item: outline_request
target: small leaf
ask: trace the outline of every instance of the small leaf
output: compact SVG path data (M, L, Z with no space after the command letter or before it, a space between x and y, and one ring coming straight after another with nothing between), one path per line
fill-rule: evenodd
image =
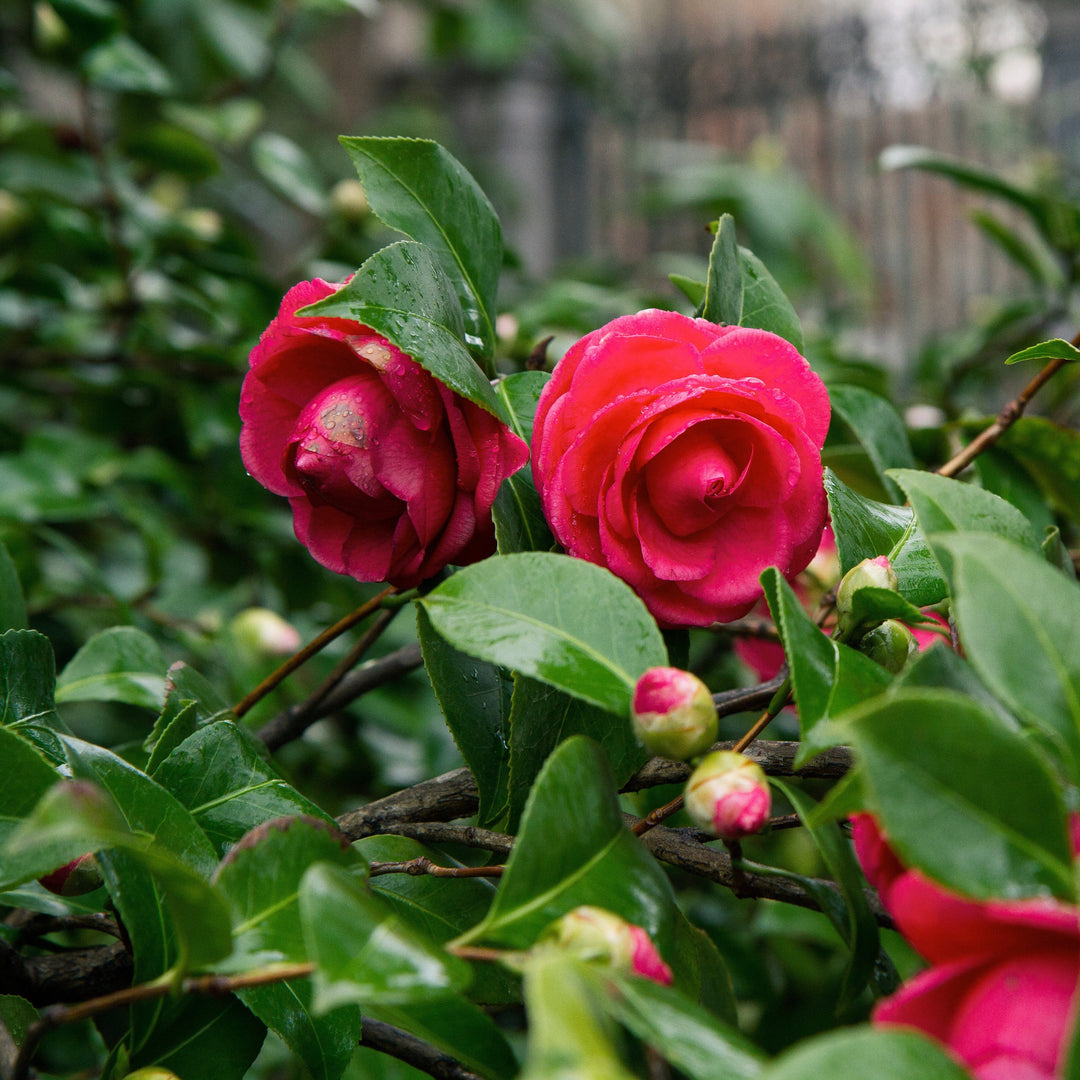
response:
M707 284L682 274L676 273L670 273L668 277L672 284L681 291L694 306L696 310L700 310L704 304Z
M1012 354L1004 361L1007 365L1029 360L1055 360L1060 359L1075 362L1080 360L1080 349L1071 343L1059 338L1042 342Z
M1064 803L1044 762L1028 742L972 700L946 690L913 690L874 700L854 711L844 725L856 747L861 772L872 804L903 863L916 866L949 888L970 896L1017 898L1051 893L1071 900L1075 890ZM951 838L948 844L940 843L942 834Z
M4 764L4 780L0 787L0 850L2 850L11 832L23 818L30 814L39 800L59 779L55 769L36 748L9 728L0 727L0 759ZM7 878L7 868L0 877Z
M450 283L431 250L419 243L401 242L384 248L366 260L346 285L323 300L300 310L300 315L349 318L366 325L395 344L449 388L508 423L509 417L496 393L461 341L462 313Z
M831 470L826 469L824 478L841 571L845 573L864 559L884 555L889 557L898 578L900 594L917 607L938 603L948 595L948 587L940 566L915 523L915 514L910 508L893 506L863 497L844 484Z
M781 288L758 257L748 249L740 247L739 251L742 266L743 294L740 325L767 330L785 339L801 352L804 347L801 323L791 303Z
M468 965L427 943L397 914L342 868L319 862L308 869L301 882L299 900L301 918L308 955L318 966L313 978L315 990L314 1007L317 1013L345 1004L376 1004L395 1005L447 997L468 981Z
M465 568L420 600L434 628L455 646L492 663L519 671L621 716L627 716L635 681L647 668L666 664L666 652L661 634L644 605L628 586L602 567L561 555L535 552L510 555Z
M665 874L640 842L625 828L610 771L597 744L578 735L562 743L548 759L535 784L516 841L492 905L484 921L460 938L459 942L482 940L512 948L528 948L552 921L583 903L605 908L646 929L661 950L671 951L676 913L672 891Z
M834 412L846 423L866 452L889 496L895 502L902 501L896 483L886 473L893 468L914 469L916 465L903 421L892 405L883 398L861 387L841 385L829 387L829 394Z
M1080 523L1080 431L1059 425L1044 417L1021 417L1000 439L999 444L1009 451L1037 481L1047 498L1075 522Z
M494 327L495 300L502 259L502 241L500 223L487 197L467 170L436 142L418 139L370 137L341 137L340 141L352 159L373 211L386 224L430 248L455 289L465 316L466 342L484 360L493 354L496 337Z
M198 706L194 701L179 702L174 695L169 695L155 728L161 726L160 736L153 742L151 752L145 770L148 775L154 776L160 766L172 751L197 730L198 724Z
M45 636L33 630L10 630L0 635L0 724L7 726L30 726L52 719L55 715L53 706L55 681L54 657L51 644Z
M702 313L702 317L713 323L728 325L740 325L743 307L743 289L742 268L735 233L734 219L729 213L720 217L709 261L707 281Z
M803 1042L786 1052L760 1074L760 1080L822 1080L827 1077L872 1077L876 1080L970 1080L970 1074L950 1057L937 1043L915 1031L865 1027L841 1029Z
M164 675L165 663L159 646L149 635L132 627L118 626L97 633L82 646L60 674L56 686L56 703L76 701L115 701L160 710L165 699Z

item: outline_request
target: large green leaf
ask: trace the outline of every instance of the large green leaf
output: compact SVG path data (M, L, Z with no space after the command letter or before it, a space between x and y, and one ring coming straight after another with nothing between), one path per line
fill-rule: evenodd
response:
M314 1006L317 1014L345 1004L395 1005L442 999L451 995L468 982L469 966L425 940L408 922L344 869L324 862L309 867L300 884L299 909L309 958L318 965L313 977L315 992Z
M1071 899L1075 890L1063 798L1043 760L1027 741L971 699L946 690L911 690L875 700L854 711L845 726L855 746L865 786L887 834L905 864L918 866L934 879L959 892L978 897L1017 897L1052 894Z
M117 626L97 633L76 653L57 678L56 689L56 703L75 701L117 701L159 710L165 701L165 662L158 644L147 634L133 627Z
M913 507L924 535L952 531L984 532L999 535L1034 550L1039 546L1034 531L1029 521L1016 507L993 493L973 485L922 471L891 469L889 474L900 486Z
M0 635L0 701L2 705L0 724L7 726L32 726L53 717L55 677L54 657L51 644L45 636L33 630L10 630Z
M430 140L374 137L343 137L340 141L352 159L373 212L386 224L431 248L457 293L465 316L466 339L481 358L491 357L495 345L495 300L502 259L501 225L488 199L468 171L440 145Z
M802 738L795 763L801 765L825 748L843 741L844 735L830 726L829 722L848 708L882 692L891 683L891 676L878 664L823 633L806 612L793 590L776 568L768 568L762 573L761 582L788 659L792 684L797 705Z
M298 908L299 885L306 870L318 860L355 869L363 864L339 833L314 819L294 818L275 821L253 832L233 849L216 874L216 886L229 905L233 924L234 950L228 964L233 967L241 957L244 966L286 960L302 961L308 959ZM311 979L295 979L239 991L240 999L299 1056L317 1080L334 1080L344 1069L360 1036L361 1015L353 1004L318 1015L313 1014Z
M709 260L707 281L701 316L711 322L727 325L739 325L743 307L743 290L742 269L735 232L735 221L729 213L720 217Z
M850 385L829 386L829 395L833 410L850 428L866 452L878 476L892 500L898 502L902 501L896 483L886 474L891 468L914 469L916 465L903 421L890 402L862 387Z
M300 145L280 133L264 131L252 138L250 149L252 162L258 172L280 195L309 213L317 215L324 213L328 204L325 187L312 159Z
M955 588L953 608L966 656L988 687L1020 716L1051 736L1074 780L1080 777L1080 648L1080 586L1036 554L997 537L962 533L932 536L935 547L944 550L951 562Z
M455 742L476 781L479 795L478 823L485 826L496 820L506 806L510 763L508 759L512 682L508 673L494 664L479 660L460 651L434 631L424 608L417 609L417 628L426 670L439 704Z
M482 940L512 948L528 948L552 921L583 903L605 908L644 928L670 956L677 915L670 884L656 862L624 826L610 770L598 745L586 738L577 736L564 742L552 753L537 780L523 816L518 836L492 905L485 919L458 941Z
M610 976L610 991L606 1004L612 1015L683 1073L694 1080L748 1080L759 1075L762 1065L762 1055L736 1028L721 1021L674 989L649 980L615 974Z
M265 821L283 816L305 814L330 820L329 816L284 780L272 764L263 757L263 748L250 733L232 721L217 721L196 731L181 742L155 770L154 780L174 795L189 811L221 853L251 829Z
M629 720L614 720L609 711L569 695L552 686L517 674L514 679L509 738L508 815L506 828L516 829L533 783L549 754L564 740L574 735L586 735L601 744L617 785L621 787L650 757L635 737Z
M27 614L25 602L15 566L4 544L0 541L0 633L13 629L19 630L27 627Z
M844 1077L872 1077L876 1080L970 1080L970 1074L935 1042L915 1031L873 1028L850 1028L828 1033L799 1044L781 1056L760 1074L760 1080L820 1080Z
M499 553L506 554L522 551L549 550L556 543L546 521L530 469L521 469L502 483L493 508L493 514ZM528 371L512 374L496 383L496 391L510 417L511 427L527 444L531 443L533 421L540 393L550 376L545 372Z
M416 242L400 242L381 249L364 262L347 284L323 300L300 310L300 315L349 318L362 323L391 341L449 388L507 422L502 402L460 339L461 313L447 278L429 249Z
M642 602L629 587L604 568L568 556L535 552L505 556L463 569L420 600L436 630L458 648L493 663L525 674L619 715L627 715L636 679L648 668L667 663L662 635Z
M825 469L825 485L841 568L844 573L864 559L884 555L889 556L898 578L900 593L913 604L920 607L939 602L948 594L948 587L939 565L916 524L914 513L910 508L893 506L863 497L844 484L831 470Z
M3 763L3 781L0 785L0 851L9 835L19 822L31 812L43 794L58 781L58 775L55 769L35 747L9 728L0 727L0 759ZM7 878L6 870L0 877Z

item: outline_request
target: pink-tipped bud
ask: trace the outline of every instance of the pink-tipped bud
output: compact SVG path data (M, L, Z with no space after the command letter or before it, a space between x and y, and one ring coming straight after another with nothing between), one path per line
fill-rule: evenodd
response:
M673 667L658 667L647 670L637 682L632 700L632 721L636 735L651 753L669 758L687 760L706 752L716 739L718 724L716 710L709 688L693 674Z
M39 879L39 883L49 891L57 895L69 897L82 895L93 891L102 885L102 878L94 853L88 853L77 858Z
M855 594L860 590L866 588L876 588L897 592L899 585L897 576L887 556L879 556L872 559L865 559L846 573L837 588L836 599L836 608L838 615L838 625L841 637L850 637L859 627L853 608Z
M684 792L685 809L698 827L722 839L733 840L758 832L770 818L771 796L767 779L761 767L744 755L731 751L715 751L704 758L690 776Z
M297 651L301 645L301 637L296 628L270 609L258 607L246 609L233 618L228 628L236 641L244 650L254 655L270 655L274 656L289 655Z
M584 960L599 963L618 971L634 974L667 985L672 982L672 974L645 930L604 909L587 905L576 908L555 922L543 935L543 940L548 941Z
M911 630L903 624L895 620L887 620L866 633L858 644L859 650L890 672L897 673L903 669L910 657L918 653L919 649L918 644Z

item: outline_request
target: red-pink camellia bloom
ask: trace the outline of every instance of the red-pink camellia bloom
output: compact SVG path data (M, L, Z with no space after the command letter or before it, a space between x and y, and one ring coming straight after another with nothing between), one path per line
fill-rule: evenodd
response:
M534 477L552 532L571 555L605 566L631 585L662 625L703 625L744 616L761 596L758 575L770 565L791 576L807 565L818 546L827 515L819 450L829 425L830 406L823 384L792 345L768 331L715 324L668 311L648 310L616 319L576 342L557 365L537 407L532 447Z
M291 500L296 535L321 565L363 581L387 581L400 588L413 587L451 563L468 564L493 553L495 543L490 510L501 482L526 462L529 448L494 416L448 389L405 353L367 327L348 318L300 317L296 312L341 288L318 279L293 286L284 298L278 314L253 349L241 396L241 452L246 469L266 488Z
M855 848L866 873L902 933L932 965L874 1008L873 1023L914 1027L944 1043L979 1080L1053 1080L1061 1075L1069 1034L1076 1021L1076 991L1080 968L1080 913L1076 907L1048 898L979 901L964 898L932 882L917 870L904 868L870 816L863 814L853 819Z

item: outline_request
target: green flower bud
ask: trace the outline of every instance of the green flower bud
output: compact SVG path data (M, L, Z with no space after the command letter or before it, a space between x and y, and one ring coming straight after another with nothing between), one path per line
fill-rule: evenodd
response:
M840 638L848 638L859 628L853 611L855 593L864 588L875 588L893 591L898 591L898 579L887 556L879 556L872 559L865 559L846 573L837 588L836 602Z
M714 751L705 757L690 776L684 792L684 805L687 812L698 827L722 839L734 840L760 831L768 820L771 808L771 795L767 779L761 767L744 755L733 751Z
M678 760L687 760L706 752L716 739L718 723L715 705L708 687L691 673L673 667L658 667L647 670L636 683L632 704L632 721L636 735L651 753Z
M887 620L865 634L859 644L859 650L892 673L896 673L903 669L910 657L919 651L917 641L909 628L896 620Z

